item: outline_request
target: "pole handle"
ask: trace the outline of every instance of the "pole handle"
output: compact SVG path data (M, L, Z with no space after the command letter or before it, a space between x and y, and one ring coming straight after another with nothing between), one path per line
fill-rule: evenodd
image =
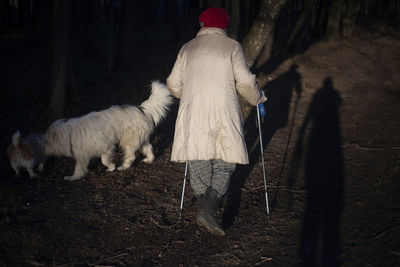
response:
M259 103L261 104L258 104L258 109L261 116L264 117L266 114L265 108L263 103Z

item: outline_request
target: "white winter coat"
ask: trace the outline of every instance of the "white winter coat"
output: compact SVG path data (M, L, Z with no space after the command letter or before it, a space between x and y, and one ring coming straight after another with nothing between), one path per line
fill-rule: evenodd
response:
M180 103L175 128L175 132L171 157L171 161L182 162L190 160L200 160L219 159L232 163L247 164L249 160L243 132L243 124L237 92L251 104L256 105L267 100L265 95L257 86L254 75L249 71L241 45L236 41L228 37L223 29L207 27L200 29L196 37L181 48L171 73L167 80L167 85L172 95L180 99Z

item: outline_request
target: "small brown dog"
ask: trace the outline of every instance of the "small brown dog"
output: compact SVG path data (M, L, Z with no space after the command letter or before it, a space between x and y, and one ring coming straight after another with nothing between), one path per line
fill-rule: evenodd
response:
M38 165L38 171L43 171L44 164L46 159L44 152L44 139L43 135L36 134L32 134L21 138L20 132L18 131L13 134L12 139L12 143L8 146L7 151L10 163L16 174L15 177L20 177L20 168L26 168L31 178L37 176L32 169Z

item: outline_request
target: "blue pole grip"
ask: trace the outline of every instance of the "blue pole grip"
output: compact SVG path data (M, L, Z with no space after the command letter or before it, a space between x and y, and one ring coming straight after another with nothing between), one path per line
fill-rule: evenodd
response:
M261 104L258 104L259 111L261 116L264 117L266 114L265 108L263 103L259 103Z

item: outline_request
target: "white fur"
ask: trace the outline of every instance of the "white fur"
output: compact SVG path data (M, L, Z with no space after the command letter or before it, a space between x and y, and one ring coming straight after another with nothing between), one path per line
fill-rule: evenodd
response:
M44 140L42 135L36 134L32 134L21 138L20 132L18 131L13 134L11 139L12 141L10 145L8 146L7 151L10 163L15 172L15 176L18 177L20 176L20 169L25 168L28 172L31 178L37 177L36 173L32 170L38 165L39 171L43 171L43 167L46 159L44 152Z
M145 155L144 162L148 163L152 163L154 159L154 155L149 140L150 136L154 129L165 116L172 102L172 98L164 84L157 81L153 81L151 95L148 100L144 101L139 108L133 105L113 106L108 109L97 112L92 112L84 116L67 120L59 120L55 122L50 126L45 135L46 144L45 149L46 155L51 155L73 157L76 161L75 169L72 176L67 176L63 179L72 181L79 179L87 173L87 166L91 157L101 157L101 162L111 171L115 170L115 165L112 161L115 146L118 142L124 153L122 165L117 169L121 170L129 168L132 163L135 159L135 151L140 150Z
M19 144L20 135L20 131L18 129L17 132L14 133L12 137L12 143L14 146L18 146Z

